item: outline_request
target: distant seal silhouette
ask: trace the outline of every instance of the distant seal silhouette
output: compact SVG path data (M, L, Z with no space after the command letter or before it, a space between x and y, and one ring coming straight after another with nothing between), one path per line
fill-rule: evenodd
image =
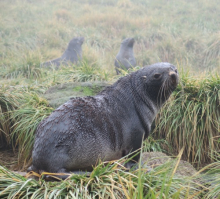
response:
M134 42L134 38L127 38L122 41L120 49L117 55L116 54L115 65L116 73L119 74L120 72L119 68L124 69L128 69L136 66L136 60L134 56L133 48Z
M84 41L84 37L74 37L69 43L67 48L61 57L44 63L42 65L43 67L47 67L52 65L55 66L56 69L58 69L61 64L66 65L69 63L75 63L82 58L82 49L81 47Z
M157 63L149 66L146 66L139 70L119 79L116 83L106 88L94 97L81 97L73 98L68 101L55 110L50 116L45 119L38 125L32 155L32 166L27 170L40 173L42 171L57 173L80 173L80 171L92 171L93 166L95 166L99 160L103 161L107 161L119 159L140 148L142 143L142 137L147 138L150 132L152 122L160 108L169 97L178 84L178 75L176 67L169 63ZM131 161L127 163L126 167L131 168L139 158L138 154ZM68 177L64 175L60 178Z

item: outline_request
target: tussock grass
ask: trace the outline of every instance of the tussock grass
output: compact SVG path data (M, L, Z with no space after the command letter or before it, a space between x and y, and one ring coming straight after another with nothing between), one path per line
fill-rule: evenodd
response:
M2 87L0 93L0 140L1 146L0 148L7 146L8 146L11 144L12 138L11 136L12 128L13 123L11 119L11 115L12 111L13 111L19 107L19 102L21 98L22 97L18 94L14 93L13 94L10 92L8 87Z
M206 67L212 68L216 65L219 65L220 63L220 32L219 32L215 34L209 39L209 42L207 48L206 48L204 53L204 57L203 61Z
M32 64L24 64L21 58L25 48L35 53L31 59L38 56L38 54L42 55L40 59L41 62L54 58L60 57L68 42L75 36L85 36L85 44L82 46L85 57L96 48L98 53L98 57L102 59L106 69L114 69L114 57L118 52L121 41L126 37L134 37L136 42L134 46L135 55L137 56L138 65L149 64L161 61L168 61L176 64L181 61L183 65L190 67L194 69L205 70L215 68L219 68L219 44L218 15L220 7L215 0L211 0L208 4L205 0L200 1L196 0L189 3L184 1L178 2L172 0L163 4L159 1L145 1L139 0L135 2L126 0L118 1L111 0L103 2L97 1L92 3L88 1L69 1L62 2L50 0L43 3L41 1L35 2L24 1L18 0L13 4L8 1L0 1L1 12L0 16L3 20L0 23L0 51L1 61L0 66L5 68L9 71L14 71L14 66L20 67L29 65L29 67L35 66ZM34 64L38 65L39 60L35 60ZM84 51L87 46L88 51Z
M22 104L19 108L19 109L13 111L12 115L11 113L11 118L14 122L13 127L12 125L13 130L11 134L13 142L13 146L14 148L18 147L18 165L21 169L21 167L26 168L26 166L30 164L31 154L34 142L35 132L36 129L39 123L53 111L53 108L49 107L48 102L44 99L40 97L35 93L31 92L28 92L24 94L24 104Z
M135 198L191 198L189 197L199 198L206 188L197 183L194 183L191 178L175 175L176 169L180 161L173 165L172 160L156 168L150 172L146 173L147 169L140 169L135 171L127 172L121 165L124 159L106 165L102 164L96 166L90 176L82 175L72 175L66 180L59 182L45 182L43 179L38 182L32 179L27 179L16 174L0 166L0 194L1 198L13 197L26 198L24 197L41 198L54 198L52 197L61 198ZM179 160L179 156L177 160Z
M214 159L217 161L203 168L204 171L205 169L205 174L203 178L206 180L208 185L209 185L209 189L210 191L206 193L204 198L218 198L220 194L220 155L219 151L217 152L215 152Z
M165 150L163 149L169 147L167 141L163 139L154 139L152 135L150 135L143 143L143 151L146 152L161 152Z
M5 78L10 79L20 78L33 79L39 79L43 76L43 72L40 68L41 59L41 55L39 51L40 50L31 50L31 48L25 49L21 47L19 47L20 53L21 51L20 56L17 61L15 61L12 59L9 64L10 64L10 67L5 66L1 75Z
M103 80L107 80L108 77L107 72L101 70L101 68L95 63L97 62L91 63L90 63L85 59L80 62L79 66L77 66L73 69L75 69L75 77L76 81L82 82L91 81Z
M0 139L1 147L9 147L18 148L18 163L19 167L27 165L31 157L31 153L33 145L34 139L34 133L36 128L40 121L50 114L53 110L53 108L49 107L48 102L44 99L40 97L37 93L31 91L31 88L19 87L7 87L6 89L2 88L0 95L0 105L1 109L0 118Z
M53 70L49 72L47 72L47 77L45 81L45 84L48 85L54 85L67 82L78 82L97 81L106 81L111 79L112 78L109 74L109 73L101 69L96 63L92 63L88 64L89 63L85 60L84 60L77 65L63 66L62 66L60 70L59 71Z
M168 102L156 119L156 127L154 133L155 137L163 137L177 153L182 147L185 147L183 157L187 160L198 166L198 167L205 163L209 162L214 159L212 157L213 151L219 151L220 147L219 143L215 138L219 136L220 128L220 80L219 76L210 76L202 80L188 75L182 75L180 84L175 92L174 91L173 99Z

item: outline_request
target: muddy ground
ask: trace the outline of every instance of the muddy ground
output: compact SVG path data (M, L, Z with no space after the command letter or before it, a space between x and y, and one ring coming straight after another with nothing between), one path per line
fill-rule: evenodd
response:
M4 166L11 170L17 170L16 168L18 156L18 152L15 150L14 152L13 149L0 149L0 165Z

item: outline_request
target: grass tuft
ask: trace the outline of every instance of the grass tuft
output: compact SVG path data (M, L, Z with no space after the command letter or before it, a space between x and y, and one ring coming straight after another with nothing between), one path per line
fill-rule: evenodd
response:
M26 92L28 93L24 93L24 101L23 105L20 106L19 109L14 110L12 114L11 115L11 119L14 123L13 127L12 125L13 130L11 134L13 142L13 146L14 148L18 148L18 166L21 167L25 168L30 164L31 158L31 154L34 142L35 131L39 123L53 111L53 108L51 108L46 100L40 97L35 93L31 92Z
M96 198L153 198L187 198L191 196L194 198L199 198L199 195L203 193L206 188L204 188L199 184L193 182L191 178L185 178L182 176L175 175L176 168L180 162L178 161L174 164L171 160L147 173L147 170L143 168L138 170L129 172L123 169L121 165L124 160L124 158L116 162L111 162L107 164L100 164L96 166L90 176L73 174L66 180L59 182L45 182L43 179L38 182L32 179L27 179L16 174L0 166L0 198L14 197L51 198L55 197L58 198Z
M183 155L183 158L192 163L196 166L199 167L204 164L214 160L212 157L213 155L213 151L220 151L220 146L216 139L219 135L220 129L220 79L218 75L214 76L210 76L202 80L185 75L183 75L180 83L171 100L164 107L156 119L156 127L154 133L155 137L164 138L171 147L176 150L176 154L183 147L185 147Z
M2 87L0 93L0 148L3 148L11 145L12 139L11 135L13 122L11 119L11 113L16 109L19 107L19 102L21 99L21 95L17 93L14 93L12 94L9 87Z

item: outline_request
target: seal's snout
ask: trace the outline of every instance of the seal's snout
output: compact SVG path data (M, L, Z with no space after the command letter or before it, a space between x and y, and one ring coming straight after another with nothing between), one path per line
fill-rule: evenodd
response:
M83 44L84 40L84 37L81 37L79 38L80 44Z
M173 71L171 71L170 70L169 75L171 79L172 84L174 84L176 86L178 83L178 77L177 70Z
M130 42L133 43L135 42L134 38L130 38Z
M129 42L128 45L129 47L133 47L135 41L134 38L129 38Z

